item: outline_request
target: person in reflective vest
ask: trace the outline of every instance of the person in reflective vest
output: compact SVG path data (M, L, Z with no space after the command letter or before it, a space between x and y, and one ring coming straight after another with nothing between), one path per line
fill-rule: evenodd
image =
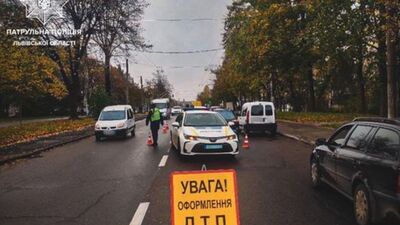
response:
M155 104L151 104L151 108L147 116L146 121L146 125L147 127L150 123L150 127L153 139L153 146L157 146L158 144L158 132L160 128L163 124L163 119L160 111L159 108L157 108Z

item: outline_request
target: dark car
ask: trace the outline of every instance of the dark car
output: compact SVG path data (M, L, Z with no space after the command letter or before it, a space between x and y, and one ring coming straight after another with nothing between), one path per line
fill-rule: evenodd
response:
M322 182L329 185L353 201L355 219L359 225L366 225L380 220L387 217L400 219L400 122L396 120L392 120L381 118L359 118L350 123L344 125L335 132L328 140L320 139L316 140L316 146L311 155L310 161L312 186L316 187L320 186Z
M228 109L214 109L214 111L220 114L228 123L231 122L231 124L230 126L235 133L238 134L239 134L240 130L239 122L236 117L233 111L232 111Z

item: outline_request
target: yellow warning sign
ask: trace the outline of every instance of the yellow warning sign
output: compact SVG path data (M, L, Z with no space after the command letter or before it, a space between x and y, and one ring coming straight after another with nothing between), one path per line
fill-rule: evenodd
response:
M239 225L239 208L237 194L236 172L233 170L211 170L207 171L175 172L171 174L170 186L171 196L171 215L172 225Z

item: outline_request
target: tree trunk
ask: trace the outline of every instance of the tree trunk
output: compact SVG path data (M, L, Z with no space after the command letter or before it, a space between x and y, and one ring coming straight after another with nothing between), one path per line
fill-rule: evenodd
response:
M308 111L312 112L316 110L315 99L314 81L313 67L310 63L307 73L308 86L309 102Z
M363 73L363 60L362 57L357 65L357 78L358 82L360 99L359 112L362 113L366 113L367 109L366 95L365 90L365 81Z
M396 81L395 77L396 55L396 36L397 32L396 25L392 22L396 15L395 10L390 2L387 2L386 8L388 15L387 27L386 34L386 43L387 73L387 83L388 117L391 119L396 117Z
M378 63L379 83L379 115L382 116L386 116L387 114L387 78L386 61L385 56L386 48L385 39L384 35L380 35L383 37L378 37Z
M293 107L293 111L298 112L302 111L301 110L301 108L298 99L297 101L297 97L295 91L294 85L292 80L291 79L287 82L289 82L290 101L291 106Z
M70 106L70 115L71 119L77 119L79 114L78 113L78 108L80 104L81 98L81 86L79 74L80 70L80 61L81 61L79 56L77 56L77 58L73 60L72 65L72 71L71 87L69 88Z
M105 85L105 89L108 95L111 96L111 67L110 63L111 59L111 54L105 52L105 60L104 67Z

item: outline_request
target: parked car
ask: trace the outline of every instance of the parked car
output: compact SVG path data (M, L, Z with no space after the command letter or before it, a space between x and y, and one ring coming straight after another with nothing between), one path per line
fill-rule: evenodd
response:
M311 155L310 160L312 186L317 187L324 183L328 184L353 201L355 219L359 225L366 225L380 220L388 216L400 218L400 122L395 120L390 120L382 118L359 118L350 123L344 125L337 130L328 140L320 139L316 140L316 146Z
M236 117L233 111L232 111L228 109L224 109L220 108L218 109L214 109L214 112L216 112L220 114L228 123L233 131L237 134L241 133L240 132L239 122Z
M171 110L171 114L174 116L179 114L182 113L183 110L181 106L174 106Z
M210 109L210 111L215 111L217 109L223 109L223 107L219 106L211 106Z
M115 136L126 137L130 134L135 137L135 118L132 107L129 105L115 105L113 106L108 106L103 109L95 125L95 133L96 141L100 141L102 137L110 137Z
M243 128L246 133L259 132L265 133L267 131L274 135L276 134L277 129L277 125L275 115L275 108L273 102L251 102L245 103L242 107L241 114L239 117L239 123Z
M191 110L178 115L175 122L172 125L171 133L170 134L172 147L178 150L180 154L185 155L237 155L239 151L238 137L219 113L202 110Z

